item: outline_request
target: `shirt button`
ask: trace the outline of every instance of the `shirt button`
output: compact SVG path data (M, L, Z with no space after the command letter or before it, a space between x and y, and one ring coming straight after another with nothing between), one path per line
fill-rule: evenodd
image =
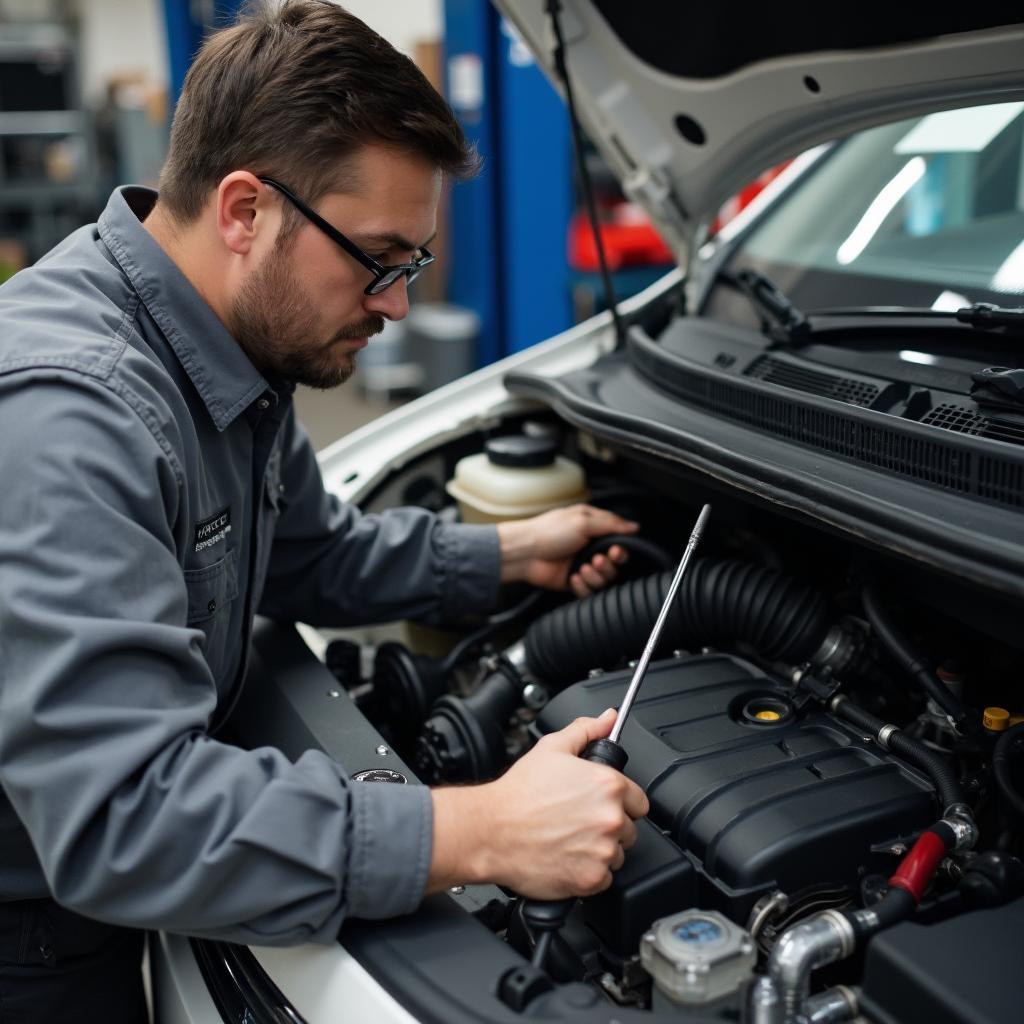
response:
M258 408L261 410L266 410L270 405L270 401L265 398L261 398L257 403Z
M215 599L211 599L208 603L207 608L209 613L214 613L217 607Z

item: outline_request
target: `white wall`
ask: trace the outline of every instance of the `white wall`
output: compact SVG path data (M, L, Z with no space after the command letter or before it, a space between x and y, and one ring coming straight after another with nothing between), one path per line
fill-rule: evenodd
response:
M81 27L81 57L84 95L88 102L97 102L102 96L106 81L114 74L143 70L156 85L166 86L169 80L169 63L162 0L76 0ZM391 42L397 49L413 57L416 43L440 40L443 33L443 0L342 0L344 6Z
M442 0L341 0L343 6L385 38L402 52L413 58L416 43L437 41L443 36L443 15Z
M106 82L111 76L124 72L144 71L152 82L159 86L167 86L169 79L169 59L162 0L77 0L81 34L81 55L83 91L86 102L95 103L102 99Z

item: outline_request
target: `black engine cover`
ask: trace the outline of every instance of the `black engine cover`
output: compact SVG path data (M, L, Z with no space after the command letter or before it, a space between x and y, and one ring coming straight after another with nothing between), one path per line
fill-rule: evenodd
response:
M651 665L621 739L630 757L625 773L645 789L651 801L650 819L687 853L703 879L695 895L700 904L742 919L759 896L775 887L791 893L819 884L854 885L864 866L884 867L894 862L878 852L913 835L934 821L938 807L929 781L866 741L854 729L818 710L799 718L789 709L786 686L739 658L718 654L664 660ZM581 715L596 716L607 707L620 705L630 673L614 673L576 684L554 698L539 716L540 732L554 731ZM765 708L766 721L751 714Z
M1024 899L1002 907L975 911L944 922L928 926L906 921L875 937L868 947L861 1003L866 1018L879 1024L914 1024L922 1020L934 1024L1008 1024L1022 1020L1019 992L1015 986L1024 968Z

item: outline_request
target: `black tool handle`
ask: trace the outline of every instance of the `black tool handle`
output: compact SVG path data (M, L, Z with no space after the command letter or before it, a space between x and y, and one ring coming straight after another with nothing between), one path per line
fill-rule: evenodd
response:
M623 771L628 761L628 754L621 744L605 738L595 740L588 744L581 756L588 761L606 765L620 772Z
M534 966L542 967L553 935L563 927L576 900L569 898L555 901L525 900L522 909L523 917L537 939L533 960ZM605 765L621 772L628 761L628 754L621 745L606 738L600 738L588 744L581 756L584 760Z

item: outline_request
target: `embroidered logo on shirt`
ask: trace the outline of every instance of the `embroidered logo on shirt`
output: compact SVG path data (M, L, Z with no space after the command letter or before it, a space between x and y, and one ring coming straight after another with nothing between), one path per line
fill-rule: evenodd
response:
M231 532L231 510L229 505L219 512L199 522L195 527L194 552L200 552L224 540L227 534Z

